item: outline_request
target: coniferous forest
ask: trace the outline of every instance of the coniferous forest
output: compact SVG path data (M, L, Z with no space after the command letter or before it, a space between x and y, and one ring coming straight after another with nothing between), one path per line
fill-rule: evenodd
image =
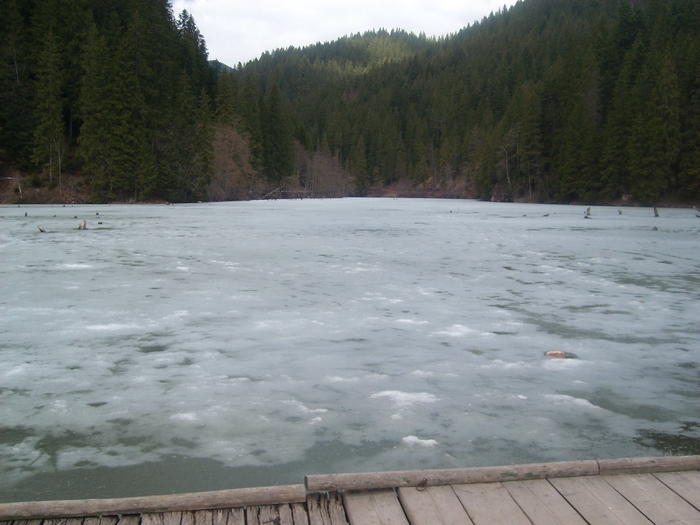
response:
M204 38L189 13L174 14L166 0L6 0L0 7L0 186L9 202L66 202L72 199L106 202L228 200L274 197L370 195L384 194L557 202L680 204L700 201L700 3L696 0L523 0L455 33L438 39L396 30L367 32L303 48L280 49L231 68L209 58Z

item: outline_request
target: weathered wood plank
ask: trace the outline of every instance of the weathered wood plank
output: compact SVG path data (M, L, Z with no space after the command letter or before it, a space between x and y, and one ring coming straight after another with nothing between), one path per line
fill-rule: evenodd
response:
M697 509L700 510L700 473L694 472L674 472L672 473L658 473L653 475L658 479L676 493Z
M192 511L183 511L181 517L181 525L194 525L194 512ZM116 524L119 525L121 524Z
M182 512L163 512L163 525L180 525L182 518Z
M411 525L474 525L451 486L447 485L423 488L415 487L402 487L398 489L398 496Z
M362 492L349 492L344 495L345 508L351 525L409 525L408 521L394 490L388 489L377 490Z
M593 460L522 465L453 469L400 471L386 472L318 475L308 475L304 478L308 492L319 492L337 490L364 490L413 486L429 486L455 484L480 483L527 479L541 479L547 477L559 477L597 475L599 470L598 462Z
M117 525L140 525L141 519L141 515L123 515L125 516L120 516Z
M245 525L245 513L243 508L236 508L232 509L218 509L213 511L212 518L213 525Z
M280 521L280 525L294 525L294 520L291 509L289 505L281 505L277 508Z
M665 456L667 457L608 459L598 461L600 468L600 475L633 474L661 472L679 471L696 470L700 469L700 456Z
M527 480L521 481L504 482L503 485L518 505L534 525L586 525L586 523L576 511L547 480Z
M85 518L81 517L77 518L75 518L67 519L65 525L82 525L82 522L83 524Z
M65 525L67 520L65 519L46 519L48 520L44 520L43 524L46 525Z
M309 494L307 500L308 510L308 514L310 525L348 525L341 497L337 492L323 493Z
M587 521L596 525L650 525L650 521L599 476L581 478L563 478L548 480Z
M116 525L119 520L118 516L104 516L100 517L95 517L93 518L89 517L84 520L84 525L90 525L91 521L88 520L95 520L94 525Z
M141 525L163 525L163 513L147 513L142 515L141 520ZM92 518L86 518L84 525L88 525L87 520Z
M194 525L213 525L213 512L209 510L199 510L194 512Z
M693 507L651 474L632 474L628 475L605 476L603 479L628 500L650 520L656 525L669 525L679 523L687 525L700 525L700 512Z
M219 508L228 508L258 505L293 503L303 503L306 499L306 492L303 485L288 485L267 487L239 489L172 495L134 497L130 498L31 502L0 504L0 520L38 518L60 518L90 516L135 514L157 512L204 510Z
M299 504L295 503L290 505L295 525L309 525L309 518L308 513L306 509L303 504Z
M481 484L471 484L453 485L453 489L475 525L531 525L529 520L501 483L485 483Z
M12 522L7 522L9 523L13 523L13 525L40 525L42 524L42 520L19 520ZM115 522L116 524L116 519Z

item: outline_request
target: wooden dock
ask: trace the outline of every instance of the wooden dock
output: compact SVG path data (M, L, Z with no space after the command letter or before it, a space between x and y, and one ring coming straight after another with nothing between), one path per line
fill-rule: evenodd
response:
M687 456L570 462L477 468L306 476L304 484L175 495L96 500L32 502L0 504L0 525L371 525L700 525L700 456Z

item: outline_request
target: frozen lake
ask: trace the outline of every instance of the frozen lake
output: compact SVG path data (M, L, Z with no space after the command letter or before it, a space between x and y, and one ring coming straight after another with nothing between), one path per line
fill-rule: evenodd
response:
M592 219L583 219L584 207L427 200L345 199L155 206L0 206L0 501L110 497L303 482L303 474L471 466L700 452L700 221L691 210L661 209L657 219L649 208L592 208ZM555 360L543 354L557 349L575 357ZM76 229L85 218L88 230Z

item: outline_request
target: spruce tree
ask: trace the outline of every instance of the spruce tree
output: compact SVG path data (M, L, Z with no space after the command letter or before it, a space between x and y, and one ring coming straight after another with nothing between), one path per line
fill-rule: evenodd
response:
M61 169L66 146L64 134L62 78L57 40L51 29L46 36L44 47L40 56L38 66L35 116L37 124L34 134L34 147L32 161L41 166L47 165L49 177L49 184L53 183L54 171L58 176L60 194L62 190Z
M286 114L278 84L273 83L265 100L262 126L263 130L263 163L266 175L271 183L278 185L282 183L283 179L292 174L294 161L293 140L289 120Z

